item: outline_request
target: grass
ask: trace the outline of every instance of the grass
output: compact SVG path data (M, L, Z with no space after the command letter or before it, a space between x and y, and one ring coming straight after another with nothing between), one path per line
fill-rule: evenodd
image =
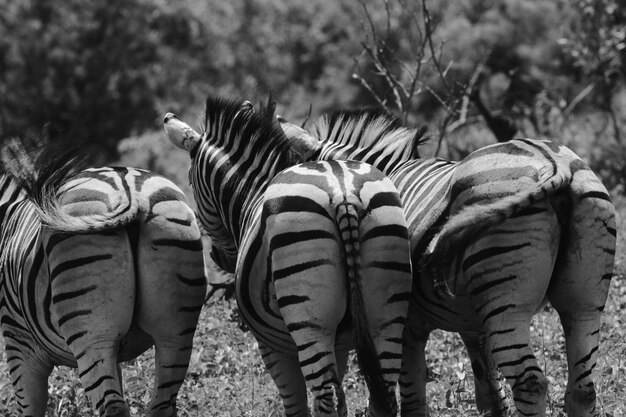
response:
M179 416L251 417L256 416L283 416L276 388L261 362L255 341L251 334L240 330L234 301L216 300L206 305L201 316L188 375L179 395ZM595 371L598 405L604 417L626 416L623 396L626 391L626 373L624 365L626 358L626 237L626 198L617 198L615 202L618 212L618 245L615 274L603 318L599 359ZM455 334L436 331L431 336L427 349L430 377L427 387L432 415L447 416L478 416L473 399L472 370L459 337ZM536 315L532 321L533 347L550 383L548 397L548 416L563 416L563 396L567 377L563 334L556 314L552 308L546 308ZM62 367L55 369L49 381L49 416L70 417L94 416L74 370ZM144 416L150 398L153 375L153 351L148 351L137 359L124 365L124 382L127 400L134 416ZM350 415L365 409L367 396L363 381L357 372L353 356L345 382ZM0 338L2 357L0 364L0 416L5 416L15 406L13 391L8 379L3 342Z

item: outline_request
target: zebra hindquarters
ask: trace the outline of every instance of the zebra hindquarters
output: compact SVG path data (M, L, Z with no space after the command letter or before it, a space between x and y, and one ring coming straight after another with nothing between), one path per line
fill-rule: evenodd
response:
M360 367L371 366L378 361L380 369L372 369L368 372L380 372L385 384L387 395L384 405L370 392L370 414L376 416L397 415L397 406L395 392L402 365L402 345L404 328L408 312L412 283L412 273L407 229L403 211L394 188L385 179L377 183L378 192L370 195L365 187L361 196L366 204L365 214L361 216L358 231L359 238L354 287L361 287L360 291L351 290L352 304L361 291L363 302L361 314L366 314L366 319L377 357L364 361L360 356L368 351L359 351L359 334L355 336ZM350 256L347 264L350 268ZM352 317L356 323L358 318ZM362 370L366 375L368 370Z
M475 396L477 408L480 413L485 413L492 417L503 417L512 413L513 406L512 399L508 397L505 386L506 382L495 364L487 336L483 333L465 332L459 332L467 350L474 376Z
M596 365L598 353L601 316L607 297L612 276L615 250L616 230L614 208L608 193L595 175L581 163L573 178L571 185L571 208L565 228L565 237L555 275L550 285L548 295L549 300L559 314L565 335L568 367L568 382L565 397L565 407L569 417L600 416L600 410L596 408L596 393L591 372Z
M182 193L172 188L166 187L152 193L153 197L152 215L138 219L137 265L138 277L136 321L140 328L153 339L155 347L155 382L149 415L153 417L170 417L176 415L176 399L186 374L192 350L193 337L204 300L207 285L204 270L204 261L200 233L193 211L182 199ZM163 178L155 178L156 185L163 186ZM147 181L143 188L152 186Z
M314 399L314 416L346 416L345 405L337 410L334 403L341 404L342 390L336 361L335 346L338 326L346 314L348 295L342 249L338 244L340 240L333 223L329 218L314 214L291 211L279 213L268 218L267 223L273 237L270 244L270 269L276 296L276 301L285 324L295 344L292 363L299 363L301 373L299 379L289 360L276 351L266 364L279 388L285 407L286 416L308 415L306 396L302 399L302 391L296 389L301 383L302 376ZM287 374L291 375L290 381L284 381Z
M96 234L81 235L53 234L46 241L46 250L49 261L52 304L52 320L65 340L77 362L80 379L88 398L102 416L118 417L129 416L128 408L123 398L121 381L118 374L118 352L123 338L130 329L135 302L134 266L130 244L125 229Z
M457 294L467 294L471 303L481 320L489 341L491 352L498 367L511 386L516 407L520 415L545 415L547 395L547 381L531 348L529 328L532 316L543 303L552 274L558 250L561 232L554 209L548 200L542 200L492 228L467 247L462 257L461 268L462 279L456 289Z

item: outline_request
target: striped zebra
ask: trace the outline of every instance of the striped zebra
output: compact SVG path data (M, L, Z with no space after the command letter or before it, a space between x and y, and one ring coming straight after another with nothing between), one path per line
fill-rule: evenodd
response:
M210 96L206 104L204 134L200 136L170 112L165 117L164 128L174 144L189 151L191 156L190 180L199 209L199 217L213 240L212 256L220 267L235 270L237 303L243 319L256 337L262 358L280 393L287 416L308 416L307 387L313 395L314 416L347 416L345 396L341 385L346 369L349 349L356 347L359 363L370 392L370 409L373 415L396 415L395 388L401 365L401 344L411 287L411 265L406 225L397 190L381 172L362 162L315 162L292 166L292 154L279 126L255 113L247 103Z
M0 176L0 217L1 237L0 323L5 342L10 377L15 393L18 416L44 416L48 397L47 380L53 366L63 365L78 368L80 380L93 407L106 417L131 416L124 400L119 362L131 360L155 345L155 384L149 416L176 416L176 398L189 364L193 337L206 289L200 232L193 212L186 202L181 190L165 178L134 168L98 168L81 171L62 182L60 172L69 170L74 161L64 157L59 160L45 156L49 165L40 169L38 181L31 169L38 165L20 159L20 153L3 148L6 171ZM20 175L30 173L29 179Z
M521 415L545 416L547 381L529 345L529 323L533 314L548 300L558 312L565 334L569 378L565 395L565 406L568 416L599 416L592 373L596 365L601 317L612 276L616 236L614 209L608 192L591 170L569 149L547 141L523 139L481 148L459 162L420 158L417 150L422 132L408 129L390 117L374 111L339 111L323 117L312 126L312 135L282 120L282 125L294 150L306 160L353 159L370 163L386 173L399 190L409 225L413 264L417 266L407 326L402 375L402 416L424 416L428 413L426 401L424 348L429 332L435 328L461 332L470 354L475 375L479 409L498 415L511 414L495 379L497 366L511 386L517 411Z

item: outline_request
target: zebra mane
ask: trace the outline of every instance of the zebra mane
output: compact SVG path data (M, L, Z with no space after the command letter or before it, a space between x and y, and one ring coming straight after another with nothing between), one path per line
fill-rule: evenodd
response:
M203 141L215 135L218 145L226 148L242 146L255 146L260 150L267 152L274 150L279 154L289 155L290 145L282 130L273 116L266 111L256 112L250 107L243 107L244 100L226 98L217 96L209 96L206 101L206 106L204 118L204 126L202 127ZM244 143L241 141L249 141Z
M413 129L406 126L396 117L379 109L360 109L356 110L337 110L325 115L316 121L310 130L314 136L323 142L335 144L339 143L346 146L354 147L372 152L386 148L388 153L401 154L403 158L396 162L402 162L420 157L418 147L430 139L425 127Z

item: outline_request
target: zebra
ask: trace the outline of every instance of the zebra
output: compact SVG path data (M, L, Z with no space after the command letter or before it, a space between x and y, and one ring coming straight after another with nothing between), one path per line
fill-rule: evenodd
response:
M176 398L189 364L193 337L206 290L203 255L199 227L182 191L169 180L141 169L105 167L85 169L63 179L75 162L69 153L53 159L47 154L36 165L13 142L2 149L5 170L0 176L0 272L0 323L5 342L10 377L15 393L18 416L44 417L48 395L47 381L53 366L78 367L80 380L93 407L106 417L130 417L130 411L124 400L119 362L131 360L155 345L155 384L149 411L150 417L176 416Z
M201 222L212 239L212 257L219 266L236 274L236 296L241 316L256 338L263 361L278 389L287 416L310 416L307 404L307 389L312 393L314 416L348 416L345 395L341 383L346 370L349 349L356 345L359 364L370 392L370 410L373 415L396 415L395 389L401 365L402 336L411 288L411 267L407 229L397 190L380 171L362 162L334 161L293 164L292 153L278 125L254 112L247 101L210 96L206 102L204 134L200 135L170 112L164 118L164 128L169 138L177 146L188 151L192 159L189 175Z
M516 413L503 399L503 393L497 382L497 366L511 386L517 412L521 415L545 415L547 381L529 345L529 322L533 314L548 300L558 313L565 332L568 372L565 406L568 416L599 416L592 374L598 354L600 322L612 277L616 236L614 208L609 194L598 178L580 158L567 148L545 140L521 139L481 148L457 163L434 158L420 158L418 148L424 138L422 130L409 129L393 118L377 110L335 111L319 119L308 132L283 120L281 124L294 150L305 160L352 159L368 162L387 174L400 192L408 222L415 276L405 338L403 369L400 379L403 416L427 416L424 349L429 332L435 328L460 332L468 348L475 374L478 408L499 416Z

